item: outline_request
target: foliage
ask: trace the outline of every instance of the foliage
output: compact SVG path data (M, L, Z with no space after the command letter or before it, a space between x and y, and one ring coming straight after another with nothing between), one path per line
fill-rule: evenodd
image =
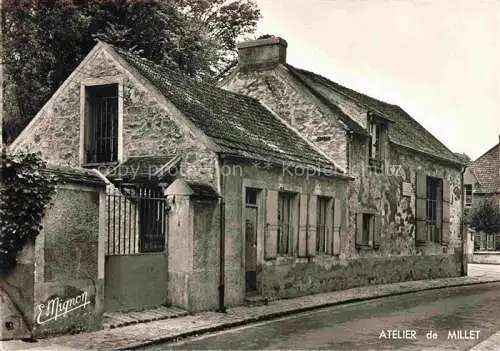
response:
M236 60L236 40L255 31L260 14L254 0L60 0L4 0L4 48L10 99L5 111L11 114L6 116L4 132L7 141L12 140L43 105L95 44L97 38L125 50L136 52L153 61L200 79L210 80L215 78Z
M17 255L27 243L34 240L42 228L41 222L44 215L44 211L49 202L55 187L56 178L43 172L46 167L45 163L36 154L26 153L8 154L3 151L0 184L4 183L0 188L0 275L8 275L15 266Z
M481 231L489 234L500 233L500 210L498 202L494 197L482 199L479 203L473 205L468 216L468 224L477 231Z

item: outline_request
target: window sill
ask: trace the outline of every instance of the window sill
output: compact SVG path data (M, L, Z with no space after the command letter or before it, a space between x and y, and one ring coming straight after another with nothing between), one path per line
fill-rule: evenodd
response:
M93 168L101 166L116 166L120 163L116 162L104 162L100 163L86 163L82 164L82 167L85 168Z
M484 249L482 250L474 251L473 254L476 255L500 255L500 251L498 250L492 250L494 249L488 250L484 250Z
M322 252L316 252L316 253L315 257L322 258L326 258L337 257L341 254L335 254L331 253L333 254Z
M356 244L356 249L361 250L373 250L377 248L372 245L368 244Z
M449 246L449 244L448 243L444 243L431 241L426 241L424 242L418 242L417 241L416 246L421 246L419 247L426 246L433 246L437 245L445 247Z

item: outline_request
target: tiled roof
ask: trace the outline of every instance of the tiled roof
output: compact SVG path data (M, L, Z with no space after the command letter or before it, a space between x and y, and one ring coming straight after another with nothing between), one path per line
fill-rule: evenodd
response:
M340 120L345 124L348 129L358 134L365 135L370 135L362 126L352 119L346 114L334 103L318 90L314 88L314 86L310 81L304 74L300 74L299 70L296 69L289 65L288 66L289 70L296 79L300 82L317 98L324 104L337 116L339 116Z
M317 168L328 167L330 172L336 167L327 158L317 151L296 133L281 122L267 109L256 100L252 98L227 91L220 88L191 79L132 54L115 49L125 60L150 82L189 119L218 145L220 152L226 154L253 160L306 167L313 167ZM337 169L338 174L343 172Z
M197 197L206 198L217 198L218 194L215 190L215 189L210 186L203 184L190 182L186 184L188 184L194 192L193 196Z
M328 95L328 89L346 97L356 103L366 108L370 111L392 122L389 127L389 137L392 142L421 152L457 163L462 164L460 159L406 112L398 106L383 102L340 85L330 80L312 72L296 68L288 64L286 66L292 74L299 77L308 88L312 89L335 105L335 103Z
M473 172L478 180L479 183L476 191L480 193L495 193L499 188L500 183L499 174L499 166L500 168L499 160L500 144L498 144L490 149L471 164L470 167Z
M60 183L67 183L98 186L102 187L106 185L105 181L96 174L96 173L91 170L70 168L64 167L49 166L45 169L42 169L40 172L53 175L57 178Z
M177 155L166 155L164 156L138 156L130 157L125 161L109 171L106 175L106 177L112 180L126 181L147 180L161 180L169 170L175 167L180 159ZM168 173L165 177L169 178Z

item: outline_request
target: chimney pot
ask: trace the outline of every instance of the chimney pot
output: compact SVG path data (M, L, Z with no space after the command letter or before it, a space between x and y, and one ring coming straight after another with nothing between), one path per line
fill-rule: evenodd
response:
M279 37L269 37L271 38L253 40L240 43L236 46L238 47L239 61L238 66L240 71L246 71L272 69L280 64L286 64L286 56L287 42L283 39Z

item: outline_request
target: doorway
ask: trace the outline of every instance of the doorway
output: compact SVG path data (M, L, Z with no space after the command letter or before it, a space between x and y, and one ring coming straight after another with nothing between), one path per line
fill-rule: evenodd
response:
M247 188L245 196L245 228L244 232L245 248L245 274L246 294L257 293L257 244L258 220L259 211L258 202L258 196L259 190Z

